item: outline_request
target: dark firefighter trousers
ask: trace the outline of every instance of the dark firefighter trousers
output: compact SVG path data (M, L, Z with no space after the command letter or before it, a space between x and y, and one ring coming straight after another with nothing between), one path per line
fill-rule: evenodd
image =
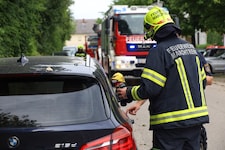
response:
M150 150L200 150L200 148L201 146L201 149L206 150L207 145L206 140L207 140L205 128L201 125L200 126L196 126L187 128L171 129L165 129L167 130L161 129L157 130L153 130L153 148Z

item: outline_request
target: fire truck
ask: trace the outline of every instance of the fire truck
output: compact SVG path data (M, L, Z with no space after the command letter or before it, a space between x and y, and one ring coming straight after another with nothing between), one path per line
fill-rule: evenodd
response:
M99 60L109 77L110 77L116 72L122 73L125 77L126 81L128 81L132 84L137 84L136 81L139 81L146 59L147 54L148 56L149 49L156 46L156 41L148 40L144 40L144 30L143 23L144 15L153 7L152 5L148 6L139 6L117 5L113 5L105 14L105 16L102 21L102 23L99 28L94 25L93 30L100 35L100 44L98 47L98 52ZM167 11L169 10L164 7L161 7Z
M84 46L85 44L85 49L86 53L90 55L92 57L98 59L97 53L98 45L99 45L98 40L99 39L97 35L89 35L85 36L85 42Z

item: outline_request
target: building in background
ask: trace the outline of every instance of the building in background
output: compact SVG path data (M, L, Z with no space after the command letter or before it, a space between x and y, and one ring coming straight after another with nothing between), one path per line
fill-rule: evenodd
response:
M86 38L87 36L95 34L93 30L92 31L93 26L96 22L96 19L79 19L75 20L76 27L75 32L75 33L71 35L71 39L66 41L65 46L73 46L84 45L85 43Z
M195 33L195 39L196 45L202 45L207 44L207 36L206 32L202 32L201 30L196 30Z

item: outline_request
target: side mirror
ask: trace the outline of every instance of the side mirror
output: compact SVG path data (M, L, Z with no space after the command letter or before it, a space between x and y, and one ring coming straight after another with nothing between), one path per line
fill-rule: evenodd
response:
M110 32L110 18L109 17L105 19L104 24L105 29L104 30L106 35L107 33L107 36Z
M94 24L92 28L92 30L96 33L98 33L100 30L99 24Z
M117 22L121 20L120 16L114 16L112 17L113 21Z
M105 21L105 28L108 29L110 28L110 18L107 18Z

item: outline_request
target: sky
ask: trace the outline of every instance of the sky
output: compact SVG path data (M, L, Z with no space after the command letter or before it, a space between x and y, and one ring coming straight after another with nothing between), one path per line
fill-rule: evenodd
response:
M70 6L71 11L73 15L72 16L76 19L94 19L101 18L103 17L102 13L107 11L109 9L109 5L112 4L112 0L74 0L75 3L74 4Z

